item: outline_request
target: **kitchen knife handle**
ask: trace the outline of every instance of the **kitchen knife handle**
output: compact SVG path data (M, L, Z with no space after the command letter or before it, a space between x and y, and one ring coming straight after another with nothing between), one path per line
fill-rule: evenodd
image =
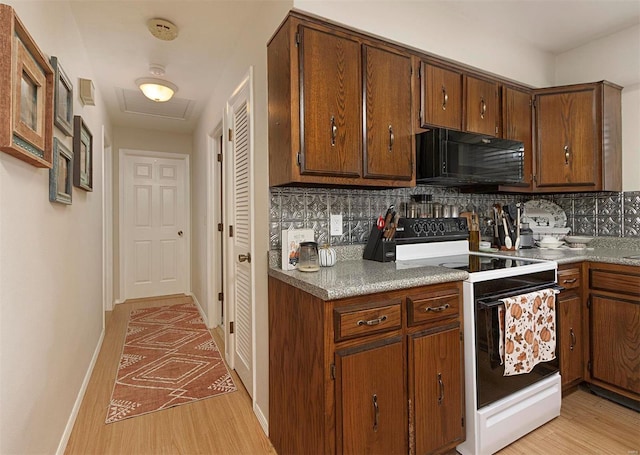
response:
M331 145L333 148L336 144L337 131L337 127L335 123L335 117L331 115Z

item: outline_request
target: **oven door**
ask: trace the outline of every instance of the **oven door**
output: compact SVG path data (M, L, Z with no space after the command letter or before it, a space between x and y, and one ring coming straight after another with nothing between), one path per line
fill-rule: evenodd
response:
M556 346L556 356L554 360L537 364L529 373L512 376L504 376L504 367L501 363L499 351L499 327L498 308L501 303L496 299L515 296L536 290L551 288L559 288L552 282L544 285L539 285L525 289L514 290L510 292L503 291L498 294L475 297L476 363L477 405L479 409L519 391L557 372L559 365Z

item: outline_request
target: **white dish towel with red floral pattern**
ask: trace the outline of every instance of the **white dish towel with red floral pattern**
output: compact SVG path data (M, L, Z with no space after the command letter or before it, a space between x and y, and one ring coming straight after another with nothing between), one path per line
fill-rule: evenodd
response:
M500 329L499 342L499 349L501 360L505 367L504 376L510 376L530 372L537 363L554 360L556 345L556 318L555 305L557 290L551 289L545 289L500 300L505 304L498 307L498 312Z

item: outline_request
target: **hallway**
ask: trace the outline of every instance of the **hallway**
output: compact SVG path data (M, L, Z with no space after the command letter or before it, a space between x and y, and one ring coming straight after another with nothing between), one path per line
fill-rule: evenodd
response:
M235 392L110 424L104 423L125 335L129 314L132 308L137 308L184 303L192 299L186 296L174 296L166 298L140 300L117 305L112 312L106 313L106 325L105 338L65 453L70 454L198 454L276 454L251 409L251 400L234 371L230 370L239 389ZM223 341L215 329L212 333L218 346L222 349Z

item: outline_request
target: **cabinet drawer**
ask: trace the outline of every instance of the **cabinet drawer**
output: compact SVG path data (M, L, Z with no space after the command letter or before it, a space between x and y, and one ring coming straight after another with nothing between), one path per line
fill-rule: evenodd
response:
M579 267L574 268L569 268L558 271L558 284L566 289L570 289L579 288L581 284L581 272Z
M640 295L640 274L612 270L590 269L590 289L595 290L599 290L612 292L620 294Z
M447 289L441 291L423 294L413 295L407 297L408 317L408 325L411 326L445 319L458 317L460 309L460 295L457 289Z
M400 299L362 305L341 307L334 310L335 341L341 341L346 339L364 336L371 334L389 331L401 328L402 323L401 312L401 302Z

